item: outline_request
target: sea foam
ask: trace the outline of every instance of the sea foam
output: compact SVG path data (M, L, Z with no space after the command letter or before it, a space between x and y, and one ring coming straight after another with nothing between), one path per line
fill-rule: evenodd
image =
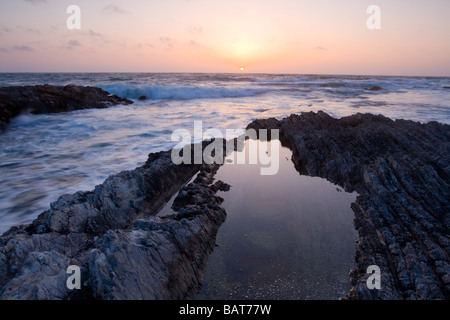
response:
M133 86L118 84L111 84L107 85L102 85L101 88L113 94L130 99L138 99L143 96L152 100L183 100L206 99L233 98L236 97L249 97L266 92L265 90L253 88L238 88L197 86Z

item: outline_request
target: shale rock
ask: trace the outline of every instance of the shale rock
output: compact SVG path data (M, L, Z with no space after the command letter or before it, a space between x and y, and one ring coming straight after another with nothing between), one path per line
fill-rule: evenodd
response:
M281 142L293 149L293 161L299 173L325 178L350 191L356 191L360 194L352 207L355 214L354 224L359 233L355 257L357 268L351 272L351 280L354 287L348 295L349 299L450 299L450 126L434 122L424 124L402 120L392 120L380 115L358 114L340 119L335 119L322 112L312 113L291 116L282 120L259 120L249 124L249 128L280 129ZM381 270L381 290L367 288L366 281L369 276L366 272L369 265L378 265Z
M198 178L188 186L182 188L181 194L188 188L192 194L197 195L189 204L180 209L178 213L171 216L161 217L152 216L136 220L131 230L110 230L101 238L96 241L95 250L91 251L89 265L91 276L90 280L96 299L182 299L191 298L197 293L201 286L203 272L208 258L214 247L217 232L220 225L224 222L226 215L225 211L221 205L222 199L214 195L214 191L210 187L214 175L206 173L204 166L198 175L210 175L211 181L207 182Z
M213 249L218 228L225 218L225 212L220 203L224 200L215 196L215 188L211 187L217 167L210 165L175 165L171 160L169 151L149 155L148 161L141 167L111 176L103 183L90 192L78 192L72 195L63 195L31 224L13 228L0 237L0 299L171 299L192 297L199 288L207 258ZM199 175L189 190L198 196L177 214L162 218L154 216L162 205L190 179L200 169ZM81 290L68 290L66 286L68 265L78 265L81 269L83 286Z
M207 259L214 247L217 231L226 215L216 191L230 189L223 181L214 182L214 175L219 167L215 165L174 165L168 152L150 154L147 162L141 167L114 175L91 191L62 196L29 225L14 227L0 237L0 299L176 299L193 297L199 288ZM255 129L279 129L281 142L293 149L293 161L299 173L326 178L349 191L356 191L360 194L352 205L355 216L354 224L360 235L355 249L356 268L349 273L353 287L346 299L450 299L450 126L434 122L423 124L362 113L336 120L323 112L293 115L280 121L274 118L254 121L247 127ZM82 277L82 290L67 290L65 283L68 265L80 265ZM381 290L369 289L366 284L367 268L376 264L381 269ZM156 213L177 191L178 195L173 205L177 212L160 218ZM197 178L191 183L184 186L198 171Z

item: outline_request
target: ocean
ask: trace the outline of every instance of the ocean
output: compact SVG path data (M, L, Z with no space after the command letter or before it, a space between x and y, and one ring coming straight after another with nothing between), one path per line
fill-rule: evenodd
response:
M437 121L450 124L450 78L426 77L415 77L253 74L98 73L16 73L12 74L0 74L0 86L33 85L41 84L62 85L71 84L100 87L109 92L134 101L132 105L45 115L24 114L14 119L0 137L0 234L12 226L32 221L62 194L73 193L79 190L91 190L110 175L125 170L131 170L145 162L149 153L169 149L178 143L171 140L172 131L185 128L193 133L194 121L202 121L203 129L216 128L224 132L228 129L244 129L250 121L260 118L276 117L280 119L294 113L322 110L337 118L357 113L367 113L382 114L393 119L407 119L422 122ZM138 100L145 95L146 100Z

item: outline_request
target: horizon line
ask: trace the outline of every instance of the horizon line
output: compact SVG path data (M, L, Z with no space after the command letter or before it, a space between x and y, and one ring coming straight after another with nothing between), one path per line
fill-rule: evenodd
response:
M171 71L0 71L0 74L110 74L150 74L223 74L246 75L291 75L314 76L340 76L371 77L401 77L405 78L409 77L413 78L417 77L434 78L450 78L450 75L416 75L386 74L357 74L335 73L309 73L287 72L204 72L192 71L194 72L184 71L179 72Z

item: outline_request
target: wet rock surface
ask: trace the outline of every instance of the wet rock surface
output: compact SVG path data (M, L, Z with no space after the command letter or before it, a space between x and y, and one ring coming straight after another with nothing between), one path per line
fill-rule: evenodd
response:
M354 224L359 234L355 258L358 267L350 273L353 288L346 298L355 299L450 299L450 126L434 122L423 124L402 120L394 121L380 115L358 114L337 120L322 112L293 115L280 121L275 119L257 120L251 123L248 128L280 129L281 140L293 150L293 160L298 171L307 175L323 177L343 187L348 191L356 191L360 194L352 207L355 214ZM368 289L366 282L369 276L366 269L371 265L377 265L381 270L381 289Z
M378 86L371 86L373 87L365 88L366 91L378 91L383 90L383 88Z
M226 215L216 191L230 189L225 182L213 180L218 165L174 165L168 151L151 154L143 166L111 176L92 191L62 196L29 225L14 227L0 237L0 299L181 299L193 297L201 286L202 273L209 255L214 247L217 232ZM382 116L359 114L337 120L320 112L293 115L280 121L273 118L254 121L247 127L257 129L279 129L282 142L293 150L293 160L299 173L327 178L349 191L360 193L352 208L355 214L355 226L359 234L355 257L358 266L350 274L353 288L346 298L353 299L450 299L450 126L433 122L425 124L401 120L393 121ZM82 290L69 290L66 285L68 265L81 266ZM376 264L381 270L381 289L368 289L366 282L369 276L366 268ZM174 203L178 213L161 218L154 215L177 192L178 196ZM183 185L199 171L194 183Z
M218 165L175 165L171 160L169 151L149 155L148 161L141 167L111 176L102 184L97 186L93 191L61 196L48 211L44 212L32 224L12 228L0 238L0 299L174 299L192 297L198 290L201 283L202 271L208 257L214 246L217 229L225 218L225 211L221 205L222 199L214 195L218 188L213 182ZM162 218L154 216L160 207L181 189L182 193L187 187L194 197L174 215ZM80 290L69 290L66 285L67 276L66 271L69 265L80 266L83 285ZM197 179L188 186L181 186L200 170Z
M22 86L0 87L0 128L5 126L11 119L25 112L36 114L58 113L83 109L98 108L106 108L110 106L121 104L130 104L134 102L112 95L99 88L70 85L64 86L40 85L34 86Z
M215 240L219 226L224 222L226 215L225 211L221 205L222 199L216 196L214 191L209 187L213 180L213 176L218 167L205 165L194 182L182 188L180 192L184 192L186 188L198 196L172 216L160 217L153 216L136 220L131 230L110 230L102 237L96 241L89 260L90 279L94 297L98 299L182 299L191 298L197 293L201 286L203 272L209 256L214 248ZM199 180L199 176L207 176L208 182Z

